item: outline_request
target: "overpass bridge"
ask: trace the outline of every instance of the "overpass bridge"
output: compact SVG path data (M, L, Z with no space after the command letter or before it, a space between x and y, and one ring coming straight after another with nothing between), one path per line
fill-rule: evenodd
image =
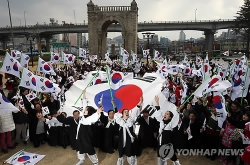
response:
M212 49L214 35L217 30L233 28L235 23L235 19L220 19L218 20L207 20L185 21L174 21L148 22L146 21L142 22L138 22L138 28L137 32L154 31L164 31L185 30L192 30L203 31L206 39L205 44L205 49L207 50ZM38 38L45 38L47 47L49 47L49 41L53 35L57 34L70 33L88 33L88 23L81 24L42 24L23 26L13 26L13 35L22 35L27 36L32 35ZM11 27L0 27L0 41L5 46L7 42L11 33ZM109 32L122 32L122 27L118 24L111 24L107 30Z
M234 20L232 19L221 19L219 20L211 20L189 21L167 21L149 22L143 21L145 22L138 22L138 32L151 31L163 31L184 30L188 30L207 31L211 30L216 31L216 30L232 28L234 27ZM13 33L17 35L29 35L35 33L51 35L57 34L68 33L88 33L88 23L85 23L81 24L53 24L55 25L48 24L21 26L14 26L13 29ZM108 27L108 32L122 32L122 27L118 24L113 24ZM4 35L12 33L11 32L11 28L9 27L0 27L0 35Z

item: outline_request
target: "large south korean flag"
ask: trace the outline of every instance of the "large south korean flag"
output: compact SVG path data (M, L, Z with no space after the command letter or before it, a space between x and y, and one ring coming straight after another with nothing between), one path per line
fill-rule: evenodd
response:
M112 94L114 98L115 103L119 112L120 112L124 109L133 110L138 104L142 95L144 99L143 109L149 104L151 104L154 100L154 96L158 94L161 89L164 80L160 78L157 74L153 73L145 73L144 77L125 80L118 89L114 90L112 88ZM92 106L96 108L99 107L100 100L102 100L102 103L106 112L112 109L110 90L108 83L104 79L104 83L93 85L87 88L86 91L87 102L89 106ZM87 85L92 78L94 74L90 72L85 80L79 80L73 84L73 86L65 93L66 99L65 106L63 110L70 116L74 110L78 109L83 106L81 99L74 105L75 102L83 90Z

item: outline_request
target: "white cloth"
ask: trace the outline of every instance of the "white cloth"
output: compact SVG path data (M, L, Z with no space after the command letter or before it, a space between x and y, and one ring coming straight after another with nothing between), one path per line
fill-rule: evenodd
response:
M114 118L116 122L123 130L123 147L125 147L126 141L126 131L127 131L131 139L132 144L134 142L134 138L131 133L129 129L130 127L134 126L135 123L137 118L140 114L140 108L137 108L133 110L132 111L130 114L129 118L126 120L125 121L120 113L115 113Z
M109 128L110 124L114 124L113 125L115 124L115 119L112 119L108 118L109 121L105 128Z
M49 120L50 119L45 119L45 123L48 124L49 128L52 127L63 126L63 123L60 122L56 119L58 118L53 117Z
M172 126L170 125L173 123L169 122L168 124L164 124L164 123L162 120L160 123L159 133L159 137L158 141L159 139L159 143L161 146L162 138L162 132L165 130L172 130Z
M190 140L193 136L192 137L191 132L190 125L192 121L190 119L189 125L186 131L188 135L188 140Z
M178 122L178 130L179 130L182 124L182 120L179 124Z
M12 114L12 112L8 113L4 114L6 113L2 113L0 110L0 133L2 133L12 131L15 129L15 126Z
M97 164L98 162L98 158L96 154L92 155L87 154L87 155L93 164ZM78 159L82 162L86 161L85 160L85 152L84 154L80 154L78 150L77 155Z

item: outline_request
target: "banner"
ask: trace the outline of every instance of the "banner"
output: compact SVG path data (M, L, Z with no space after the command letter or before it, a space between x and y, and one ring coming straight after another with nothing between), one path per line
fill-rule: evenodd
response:
M27 152L23 151L24 152L21 152L15 156L11 157L6 161L8 164L15 165L34 165L38 162L45 157L45 155L41 155Z
M156 73L147 73L143 76L145 77L141 77L125 80L118 89L114 90L112 88L111 92L118 110L120 112L124 109L132 110L136 107L140 100L140 98L142 95L144 100L143 109L148 105L146 104L151 104L154 96L158 94L161 89L164 80L159 77ZM100 107L98 103L102 97L102 103L106 112L114 108L113 107L111 101L110 88L107 82L99 84L87 88L86 90L87 104L95 108ZM82 103L80 100L74 105L75 102L80 95L81 95L82 91L87 85L93 77L93 73L91 72L85 80L80 80L76 81L73 85L65 94L66 100L64 110L68 114L72 114L74 110L79 109L83 109L86 107L80 108L82 107Z

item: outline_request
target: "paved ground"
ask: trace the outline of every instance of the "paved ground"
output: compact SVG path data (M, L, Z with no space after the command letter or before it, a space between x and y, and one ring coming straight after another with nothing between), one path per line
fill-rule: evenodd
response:
M29 147L26 151L28 152L46 155L41 161L36 164L38 165L73 165L77 163L78 161L76 154L76 151L73 151L70 146L65 149L61 147L52 147L47 144L43 144L45 145L38 147L40 148L34 148L33 146ZM214 161L209 160L204 157L194 156L178 156L180 161L181 165L222 165L222 163L217 159ZM145 149L140 157L138 157L138 165L156 165L156 152L152 149ZM116 165L116 162L118 157L118 153L117 151L113 154L107 154L102 152L97 149L96 150L99 160L99 165ZM11 150L10 149L8 154L4 154L0 151L0 161L3 162L7 159L13 154L24 148L24 144L20 144L17 149ZM86 158L84 165L92 165L92 164L88 158ZM172 165L172 161L168 161L168 164ZM128 165L127 162L123 165Z

